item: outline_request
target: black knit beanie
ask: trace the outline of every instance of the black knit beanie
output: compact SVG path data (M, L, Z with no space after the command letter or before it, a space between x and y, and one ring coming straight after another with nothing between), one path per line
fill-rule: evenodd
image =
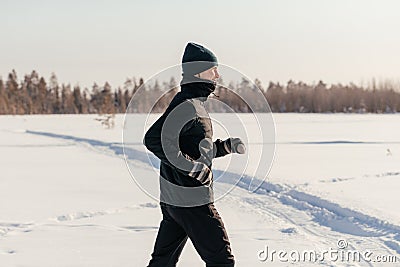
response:
M182 60L182 67L184 76L189 75L194 75L202 72L208 69L218 65L218 62L215 54L208 49L201 45L191 42L187 44L184 52Z

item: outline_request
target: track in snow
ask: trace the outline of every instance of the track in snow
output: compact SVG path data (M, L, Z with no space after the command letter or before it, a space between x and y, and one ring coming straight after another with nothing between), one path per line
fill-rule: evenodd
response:
M281 230L290 233L302 232L308 235L310 239L316 241L324 239L331 245L344 236L353 240L353 249L359 249L373 246L389 254L400 253L400 226L384 221L372 216L353 210L311 194L299 191L290 187L264 181L256 192L246 197L228 195L228 198L235 198L236 201L240 201L249 208L266 215L281 219L292 226ZM123 147L121 143L111 143L90 139L60 134L27 130L26 133L71 141L77 144L88 145L99 152L114 156L122 157L125 150L127 160L132 160L159 167L159 160L152 155L148 155L144 152L131 148ZM215 175L220 177L217 182L232 185L234 181L240 181L235 185L247 191L253 182L251 177L230 172L223 172L219 170L214 170ZM69 216L61 215L60 220L68 220ZM329 236L327 236L327 229L329 229ZM287 207L282 210L282 206ZM0 235L2 230L0 226Z

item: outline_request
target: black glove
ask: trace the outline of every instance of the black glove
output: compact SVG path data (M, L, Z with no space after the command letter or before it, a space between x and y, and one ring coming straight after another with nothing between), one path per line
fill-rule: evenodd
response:
M246 148L244 144L240 138L229 138L224 141L224 146L227 152L230 153L234 153L243 154L246 152Z

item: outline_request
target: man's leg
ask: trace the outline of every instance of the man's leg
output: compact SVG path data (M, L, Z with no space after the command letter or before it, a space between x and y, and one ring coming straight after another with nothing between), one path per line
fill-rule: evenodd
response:
M154 250L152 254L152 258L149 263L148 267L174 267L178 261L179 257L186 242L188 237L185 232L171 217L165 207L161 206L163 216L163 220L161 221L160 226L154 247Z
M171 209L170 215L183 227L191 240L195 248L205 263L207 267L234 267L234 257L231 252L230 243L223 223L221 218L213 204L208 205L190 208Z

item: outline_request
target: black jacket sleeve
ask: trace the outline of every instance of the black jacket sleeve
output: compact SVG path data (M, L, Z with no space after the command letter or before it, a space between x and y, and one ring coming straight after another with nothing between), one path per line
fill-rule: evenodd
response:
M227 155L231 153L228 148L226 143L227 141L228 140L223 141L220 139L216 139L218 140L214 141L214 149L216 149L216 151L215 158L222 157Z

